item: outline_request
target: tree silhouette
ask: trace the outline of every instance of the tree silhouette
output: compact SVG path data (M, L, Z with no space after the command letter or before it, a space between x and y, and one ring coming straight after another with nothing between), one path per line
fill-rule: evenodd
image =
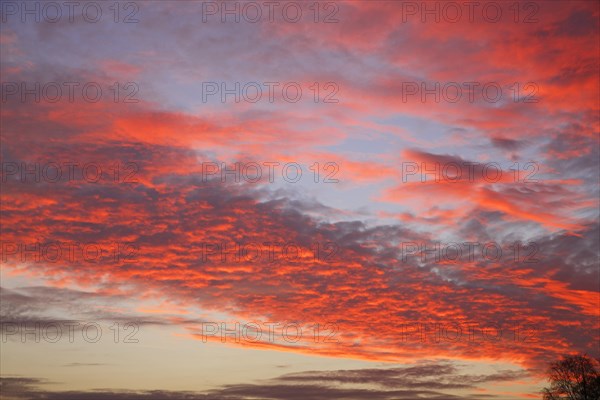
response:
M572 355L564 358L551 364L548 372L549 388L544 388L542 392L545 400L600 400L600 360L588 357L587 355Z

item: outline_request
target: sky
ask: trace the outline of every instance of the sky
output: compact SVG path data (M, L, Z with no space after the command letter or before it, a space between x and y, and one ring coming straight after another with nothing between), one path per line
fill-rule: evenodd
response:
M0 186L0 315L1 319L0 398L9 400L30 399L229 399L540 399L548 364L567 354L583 353L600 358L599 181L600 2L592 1L490 1L470 2L352 1L58 1L0 1Z

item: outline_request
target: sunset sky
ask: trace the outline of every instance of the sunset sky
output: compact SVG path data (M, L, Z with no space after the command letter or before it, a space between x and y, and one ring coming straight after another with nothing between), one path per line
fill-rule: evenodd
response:
M1 399L100 400L175 399L319 399L540 399L548 364L566 354L584 353L600 358L599 182L600 170L600 3L596 1L409 2L405 1L143 1L47 2L0 1L1 144L1 344Z

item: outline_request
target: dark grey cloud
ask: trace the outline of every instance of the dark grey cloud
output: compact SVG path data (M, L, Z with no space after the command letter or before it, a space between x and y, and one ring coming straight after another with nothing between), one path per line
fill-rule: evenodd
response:
M561 36L572 36L577 37L597 34L599 27L599 20L587 10L574 10L568 17L561 21L556 26L556 33Z
M524 146L527 143L524 141L518 140L499 137L492 137L490 140L494 146L499 148L503 150L515 151Z
M59 326L63 329L72 324L74 331L80 331L85 324L104 322L111 323L134 324L139 327L146 325L167 325L172 323L165 318L114 311L106 311L104 305L109 304L115 305L120 301L126 300L126 296L114 295L107 295L99 293L82 291L64 288L34 286L9 289L0 286L0 331L8 335L2 339L19 340L22 336L13 334L15 329L31 329L36 326L43 327L52 327Z
M207 392L171 391L126 391L104 390L82 391L52 391L40 389L47 381L30 378L16 377L2 377L3 394L11 399L48 400L103 400L107 399L128 400L152 400L156 399L175 400L247 400L260 398L266 400L361 400L366 399L389 400L413 400L417 398L436 399L488 399L496 396L477 393L478 385L487 382L498 382L526 377L526 371L501 371L487 375L468 375L460 374L455 366L449 363L424 363L416 366L392 368L327 371L309 371L285 375L255 384L240 384L226 385ZM470 393L461 395L445 393L454 389L461 389Z
M61 365L64 367L89 367L102 366L109 365L111 364L101 363L84 363L74 362L76 363L72 363Z

